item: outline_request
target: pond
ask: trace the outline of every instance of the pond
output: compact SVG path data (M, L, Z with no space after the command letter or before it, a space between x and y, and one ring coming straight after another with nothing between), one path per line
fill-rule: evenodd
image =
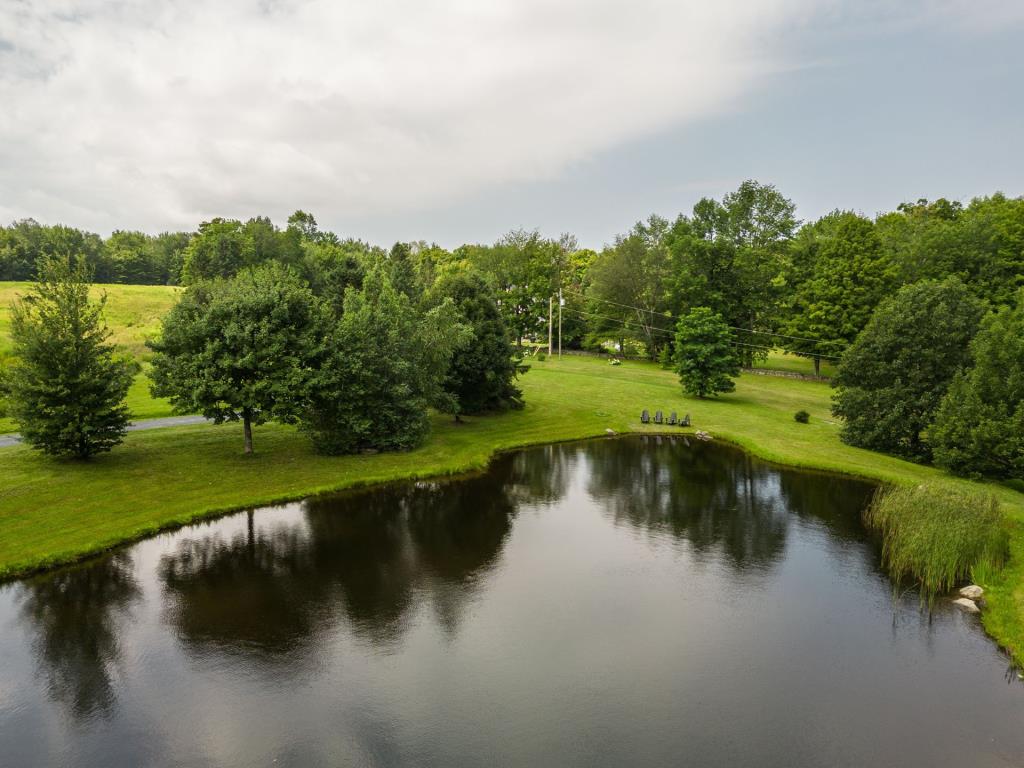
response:
M895 595L879 564L879 544L862 529L859 516L873 489L858 481L779 468L724 446L650 437L592 441L527 450L499 457L485 474L456 480L402 484L241 513L145 540L88 563L0 587L0 763L4 766L391 766L664 766L1024 766L1024 686L975 619L941 604L930 617L920 612L917 594Z

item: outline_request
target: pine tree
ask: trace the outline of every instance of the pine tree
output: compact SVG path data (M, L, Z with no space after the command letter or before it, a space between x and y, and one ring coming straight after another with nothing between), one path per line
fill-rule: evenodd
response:
M454 273L439 280L431 294L431 302L437 304L450 297L463 320L472 330L472 339L456 350L444 382L444 392L448 395L447 404L438 406L443 410L459 415L523 408L522 393L514 383L518 373L525 369L518 362L504 321L494 294L480 276L474 273Z
M138 364L116 355L116 348L108 342L111 332L102 320L106 297L94 302L89 299L89 273L84 260L65 256L48 258L40 262L38 282L14 305L11 316L11 334L14 344L14 361L3 378L10 412L17 422L24 441L49 455L87 458L122 443L130 418L125 399Z

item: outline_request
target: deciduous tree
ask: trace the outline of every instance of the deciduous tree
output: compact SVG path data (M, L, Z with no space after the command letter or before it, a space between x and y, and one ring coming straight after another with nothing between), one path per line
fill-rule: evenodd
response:
M932 454L923 436L955 374L969 362L969 345L977 330L985 308L960 280L950 278L942 282L925 281L903 288L880 305L863 331L843 356L832 384L837 388L832 413L844 419L840 437L849 444L887 452L917 460L928 460Z

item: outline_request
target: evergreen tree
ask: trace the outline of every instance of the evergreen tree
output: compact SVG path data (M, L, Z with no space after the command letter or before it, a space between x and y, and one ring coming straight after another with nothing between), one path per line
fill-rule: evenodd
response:
M960 280L950 278L942 282L926 281L905 287L880 305L863 331L843 356L832 385L837 388L832 413L844 419L840 438L849 444L895 454L916 460L929 460L931 451L923 436L955 374L970 361L969 344L977 331L984 309L982 304Z
M290 269L272 262L242 272L234 278L200 282L191 286L164 319L161 339L148 344L155 352L152 375L154 396L168 397L176 408L184 412L198 412L218 423L226 421L243 421L245 453L252 453L252 425L274 418L286 421L295 418L310 375L311 365L322 353L329 317L325 307Z
M1004 308L988 318L972 344L974 367L959 374L949 388L928 434L937 464L961 475L1024 479L1024 290L1018 292L1016 307Z
M108 340L111 334L102 319L106 296L95 302L89 300L89 273L83 259L73 261L67 256L43 259L39 264L38 282L11 310L11 334L14 344L14 359L4 378L8 407L26 443L51 455L84 458L109 450L122 441L130 419L125 399L138 365L118 356Z
M437 305L451 298L464 323L470 327L472 335L469 341L458 348L454 355L442 386L449 399L442 409L455 414L457 421L460 414L468 414L523 408L522 393L515 385L515 377L523 368L517 360L494 295L482 277L475 273L458 272L448 274L437 281L431 294L431 303Z
M675 364L684 390L701 398L733 391L736 387L733 380L740 372L737 356L733 348L730 330L720 316L705 307L696 307L678 320L675 338Z
M428 407L442 401L442 383L455 348L469 339L469 329L460 323L450 300L421 315L404 294L394 289L382 267L370 271L360 289L350 288L345 296L343 313L333 329L324 355L306 385L306 399L299 425L309 435L317 452L329 454L350 453L359 450L407 450L421 443L429 431Z

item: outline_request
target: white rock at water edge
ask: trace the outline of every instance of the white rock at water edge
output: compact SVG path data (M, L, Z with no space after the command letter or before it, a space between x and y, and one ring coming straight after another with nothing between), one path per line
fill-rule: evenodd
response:
M609 435L614 435L618 434L614 430L610 428L606 428L605 433Z
M970 585L962 588L958 591L960 596L971 600L976 601L982 597L984 591L980 586L974 585Z
M979 609L975 603L971 600L966 598L960 598L953 600L953 603L963 609L970 613L978 613Z

